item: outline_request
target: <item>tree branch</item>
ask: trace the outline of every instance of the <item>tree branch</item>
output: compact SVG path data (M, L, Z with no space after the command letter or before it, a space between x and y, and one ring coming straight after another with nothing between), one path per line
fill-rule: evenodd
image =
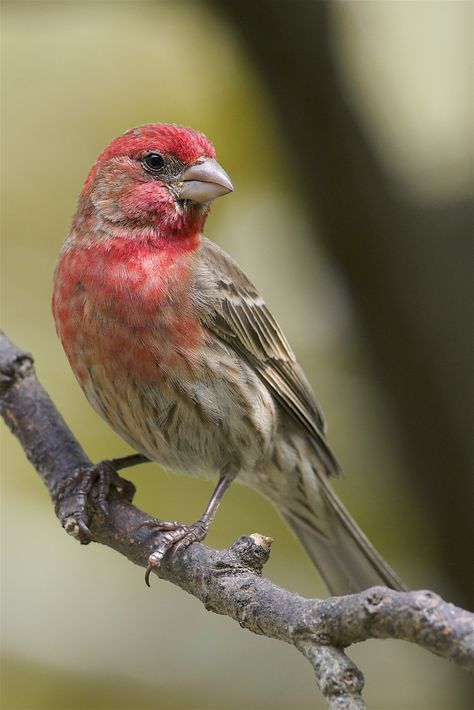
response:
M436 654L451 660L463 668L474 671L474 615L445 602L431 591L400 593L379 586L357 594L320 600L304 598L281 588L261 576L261 571L269 556L271 539L258 534L239 538L230 548L220 551L195 543L179 556L165 556L159 575L198 598L208 610L231 617L247 630L292 644L308 659L314 669L318 685L331 710L361 710L365 707L361 694L364 682L362 674L344 652L343 647L372 638L395 638L413 642ZM15 347L0 330L0 411L8 426L19 440L27 456L45 483L53 500L59 483L79 468L91 466L90 462L36 377L31 356ZM137 565L146 567L154 543L139 525L150 517L134 506L117 491L111 491L108 516L104 516L98 507L91 505L90 527L94 540L115 549ZM69 533L81 540L81 535L73 519L71 514L64 525Z

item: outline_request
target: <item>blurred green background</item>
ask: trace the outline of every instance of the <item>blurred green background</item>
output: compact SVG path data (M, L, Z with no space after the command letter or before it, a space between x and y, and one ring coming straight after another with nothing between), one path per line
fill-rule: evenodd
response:
M285 331L309 377L330 423L330 440L347 475L335 485L345 503L392 565L412 587L428 587L460 601L463 580L451 575L435 542L444 524L411 481L418 475L390 390L374 364L371 336L343 263L332 251L323 226L316 230L319 210L302 197L309 184L299 169L306 155L291 152L277 103L239 22L237 3L171 2L37 2L2 2L2 190L2 327L18 345L34 354L39 377L92 460L129 453L127 447L92 411L79 389L57 339L50 311L52 272L83 181L96 157L114 136L135 125L154 121L186 123L206 133L215 143L219 159L234 181L235 194L215 203L205 232L235 257L260 288ZM198 602L162 581L146 590L142 571L100 546L81 547L61 532L45 489L10 434L2 426L2 639L1 706L7 710L261 709L322 707L309 667L294 649L244 632L234 623L206 612ZM412 203L437 206L464 200L472 187L471 2L358 2L322 3L327 16L333 58L349 100L381 164ZM469 708L464 675L453 666L405 643L387 641L365 643L349 652L366 675L366 702L379 710ZM247 489L235 484L224 500L208 539L210 546L225 547L239 535L258 531L275 539L266 574L277 583L311 597L325 592L311 564L269 504ZM162 518L194 521L208 501L212 483L170 475L149 464L129 473L138 487L136 505ZM260 37L263 45L278 45L282 38L269 31ZM303 22L311 0L292 3ZM444 249L457 248L448 228ZM404 378L422 379L423 372L415 369ZM376 304L382 296L373 290L369 299ZM251 12L265 9L256 2Z

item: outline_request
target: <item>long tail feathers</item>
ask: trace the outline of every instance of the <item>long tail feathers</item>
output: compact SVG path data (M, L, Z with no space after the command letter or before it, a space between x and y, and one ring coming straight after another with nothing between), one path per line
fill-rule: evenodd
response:
M281 513L298 538L319 571L331 594L340 595L361 591L375 585L382 585L404 592L407 588L373 546L346 510L328 483L325 476L317 476L319 490L316 496L305 496L306 512L303 516L296 511L286 508L280 508ZM308 510L313 514L308 515Z

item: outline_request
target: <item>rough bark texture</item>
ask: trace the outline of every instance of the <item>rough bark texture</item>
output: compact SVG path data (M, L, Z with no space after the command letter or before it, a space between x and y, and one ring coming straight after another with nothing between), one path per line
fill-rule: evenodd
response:
M258 534L239 538L229 549L219 551L200 544L192 544L183 554L165 557L159 575L196 597L211 611L229 616L250 631L293 644L312 664L318 685L330 708L334 710L360 710L365 707L361 694L364 682L362 674L342 650L351 644L371 638L395 638L413 642L436 654L449 659L465 669L474 670L474 615L443 600L431 591L399 593L379 586L358 594L321 600L307 599L279 587L261 576L262 569L269 556L271 539ZM27 456L47 486L54 502L59 483L78 469L90 466L90 462L36 377L31 356L18 349L0 331L0 411L8 426L19 440ZM95 541L115 549L137 565L146 567L153 543L145 528L138 528L149 516L134 506L121 494L112 490L109 500L109 513L106 517L94 503L90 508L90 528ZM81 534L71 516L64 524L69 533L81 540Z

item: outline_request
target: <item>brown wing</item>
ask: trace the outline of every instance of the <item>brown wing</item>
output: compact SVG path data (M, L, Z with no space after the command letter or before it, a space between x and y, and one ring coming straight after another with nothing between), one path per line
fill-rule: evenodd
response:
M212 289L212 299L206 299L207 308L202 319L203 325L229 344L252 365L283 407L309 434L329 473L337 473L339 468L326 442L324 435L326 427L324 419L309 384L284 335L255 287L232 258L213 242L203 238L201 249L203 262L210 271L208 275L217 289Z

